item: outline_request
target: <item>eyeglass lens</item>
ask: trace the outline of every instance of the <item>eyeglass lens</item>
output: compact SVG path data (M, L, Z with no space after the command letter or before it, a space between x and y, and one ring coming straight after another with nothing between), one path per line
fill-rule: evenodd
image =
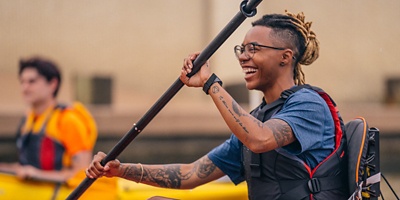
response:
M254 55L255 45L251 43L248 44L247 44L243 47L244 46L236 45L234 48L235 54L237 58L238 60L240 56L243 52L247 59L248 59L252 58Z

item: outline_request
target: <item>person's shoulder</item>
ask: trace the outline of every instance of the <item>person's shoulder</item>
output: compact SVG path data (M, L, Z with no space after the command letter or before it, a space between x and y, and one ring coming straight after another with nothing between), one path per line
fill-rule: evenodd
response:
M63 108L59 108L60 116L61 123L68 123L66 124L73 123L83 123L80 121L82 121L75 111L71 108L70 107L67 107Z
M303 101L324 101L320 95L319 96L318 92L310 88L303 88L301 89L289 96L288 100L290 99L298 101L298 100Z

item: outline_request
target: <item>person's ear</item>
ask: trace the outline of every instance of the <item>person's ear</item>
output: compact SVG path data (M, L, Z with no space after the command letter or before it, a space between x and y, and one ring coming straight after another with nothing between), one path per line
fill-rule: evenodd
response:
M289 49L285 49L282 53L282 59L280 63L280 66L284 66L287 65L292 62L293 58L292 60L293 56L293 51Z
M59 82L56 78L54 78L49 81L49 85L51 86L53 92L55 92L56 88L57 89Z

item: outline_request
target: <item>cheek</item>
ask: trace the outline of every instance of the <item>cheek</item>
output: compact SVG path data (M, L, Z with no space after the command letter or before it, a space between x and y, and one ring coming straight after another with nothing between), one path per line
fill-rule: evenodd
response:
M272 69L271 71L271 67L269 63L265 61L263 62L258 62L257 66L259 70L259 74L258 75L264 79L270 77L272 75L273 71Z
M269 86L273 85L275 81L276 81L279 76L278 72L273 66L265 65L261 65L259 69L259 78L260 84L265 86Z
M52 95L53 89L49 86L48 85L45 87L41 90L40 89L40 93L43 97L44 96Z
M45 84L35 84L30 87L28 91L33 95L36 96L40 97L48 95L52 90L50 86Z

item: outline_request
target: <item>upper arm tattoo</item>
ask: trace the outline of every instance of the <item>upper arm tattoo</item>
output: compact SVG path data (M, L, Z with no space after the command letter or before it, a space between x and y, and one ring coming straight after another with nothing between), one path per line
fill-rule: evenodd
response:
M216 165L207 157L209 156L204 156L204 157L195 162L194 165L195 165L193 169L197 169L197 173L196 173L199 178L206 178L214 172L216 168Z
M281 147L290 143L294 141L295 139L294 135L291 128L287 123L282 120L276 119L272 119L265 122L265 123L271 130L278 147Z

